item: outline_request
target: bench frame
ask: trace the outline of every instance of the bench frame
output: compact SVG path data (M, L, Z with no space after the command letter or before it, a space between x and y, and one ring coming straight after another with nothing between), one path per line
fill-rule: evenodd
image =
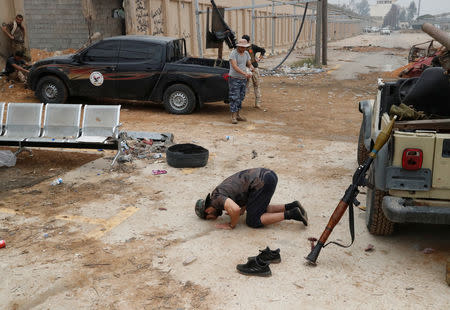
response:
M121 125L120 123L111 129L112 136L102 142L92 142L76 141L76 139L72 139L67 141L27 141L27 137L13 137L9 140L0 140L0 146L6 146L19 147L15 154L22 152L25 148L30 147L55 148L91 149L101 149L118 150L111 164L112 167L123 152L123 147L125 144L124 138L126 135L119 133L118 129ZM5 131L4 127L8 124L2 124L3 115L0 115L0 124L2 125L0 129L0 134L3 134ZM80 137L82 136L82 132L79 136ZM81 132L83 128L80 129ZM120 113L120 106L119 111ZM42 134L42 127L41 132Z

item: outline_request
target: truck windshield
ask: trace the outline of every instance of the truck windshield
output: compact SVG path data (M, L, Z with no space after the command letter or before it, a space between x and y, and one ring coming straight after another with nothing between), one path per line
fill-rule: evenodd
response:
M185 43L184 39L178 39L180 40L175 40L171 42L168 44L167 55L167 62L173 62L182 59L186 56L185 51Z

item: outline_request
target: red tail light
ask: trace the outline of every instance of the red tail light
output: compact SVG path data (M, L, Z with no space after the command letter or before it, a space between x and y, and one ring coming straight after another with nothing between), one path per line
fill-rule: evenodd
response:
M402 162L402 168L408 170L418 170L422 167L423 157L423 153L421 149L416 149L408 148L403 151Z
M229 79L229 75L230 74L226 73L222 75L225 80L228 81Z

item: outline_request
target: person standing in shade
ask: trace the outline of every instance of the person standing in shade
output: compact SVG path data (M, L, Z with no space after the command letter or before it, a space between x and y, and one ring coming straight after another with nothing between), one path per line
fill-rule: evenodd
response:
M28 61L32 60L25 46L25 40L26 32L25 28L23 24L23 15L18 14L15 19L15 20L8 24L3 23L2 30L9 39L11 43L12 55L19 51L23 53L24 57Z
M242 101L244 100L246 91L246 85L248 80L252 75L251 71L255 70L251 63L251 59L249 53L245 50L251 45L244 39L240 39L237 44L237 47L231 52L230 56L229 85L229 100L231 115L231 123L236 124L240 121L246 121L246 118L239 114L242 107ZM249 72L247 68L251 69Z
M251 58L251 62L253 67L255 68L252 75L251 80L254 89L255 99L255 103L254 107L257 108L262 109L261 95L260 88L261 82L261 78L258 67L258 63L264 56L266 51L265 49L254 44L251 44L247 50ZM242 38L246 40L250 43L250 37L247 35L243 35ZM248 90L250 83L250 79L248 81L247 88ZM255 55L259 52L259 56Z

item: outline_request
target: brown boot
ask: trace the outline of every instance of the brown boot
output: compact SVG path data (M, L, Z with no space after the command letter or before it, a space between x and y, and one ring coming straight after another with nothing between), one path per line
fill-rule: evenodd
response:
M232 124L236 124L238 123L237 116L237 112L232 112L231 115L231 122Z
M241 116L239 110L237 113L237 118L236 116L237 121L247 121L247 119L245 117Z

